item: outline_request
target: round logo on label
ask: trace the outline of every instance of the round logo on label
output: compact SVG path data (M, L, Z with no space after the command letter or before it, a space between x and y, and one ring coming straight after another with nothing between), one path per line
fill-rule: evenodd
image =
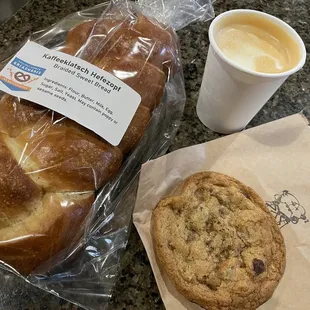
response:
M31 77L29 74L23 74L25 73L18 71L20 72L16 72L14 75L14 78L19 82L24 82L22 83L29 81Z

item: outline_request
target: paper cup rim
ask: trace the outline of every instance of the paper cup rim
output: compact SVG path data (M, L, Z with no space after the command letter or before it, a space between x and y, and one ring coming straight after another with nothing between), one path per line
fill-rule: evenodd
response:
M210 44L216 52L216 53L223 61L227 63L231 66L240 71L255 76L259 77L272 78L279 78L289 76L295 73L301 69L304 65L306 61L306 50L305 45L303 41L299 35L290 25L279 18L269 14L260 11L247 9L236 9L234 10L230 10L220 14L213 20L209 28L209 36ZM283 27L291 33L299 46L301 51L301 58L297 65L289 70L283 72L277 73L269 73L257 72L243 67L230 60L219 48L216 43L214 37L213 33L214 27L218 21L225 17L237 13L251 13L267 17L270 20L275 21L279 25Z

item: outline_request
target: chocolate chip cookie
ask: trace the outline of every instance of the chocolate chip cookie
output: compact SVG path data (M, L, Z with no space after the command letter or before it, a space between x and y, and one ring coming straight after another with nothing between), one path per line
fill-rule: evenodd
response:
M265 206L264 202L255 191L233 178L216 172L203 172L191 176L178 186L173 195L159 202L153 213L152 225L155 249L159 262L179 292L191 301L208 310L252 310L257 308L271 297L285 270L285 247L283 238L274 218Z

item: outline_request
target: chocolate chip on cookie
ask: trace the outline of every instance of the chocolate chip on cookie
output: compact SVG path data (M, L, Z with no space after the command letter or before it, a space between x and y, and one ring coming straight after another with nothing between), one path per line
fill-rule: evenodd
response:
M256 257L253 261L253 269L257 276L258 275L259 275L265 271L265 265L263 261L259 259L256 259Z

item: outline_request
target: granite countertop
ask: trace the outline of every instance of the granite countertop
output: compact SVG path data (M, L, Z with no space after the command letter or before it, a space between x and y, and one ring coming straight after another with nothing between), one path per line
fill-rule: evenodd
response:
M207 34L209 23L194 23L179 32L182 50L182 56L186 83L187 101L181 126L170 151L219 138L219 134L214 133L202 125L196 115L195 106L197 101L209 43ZM110 305L110 309L137 309L141 310L164 309L149 263L147 256L136 230L132 228L127 249L122 255L121 264L121 272L116 286L115 293ZM0 33L0 55L9 50L24 39L30 33L48 26L72 12L86 8L101 2L100 0L33 0L13 18L1 26ZM260 10L277 16L290 24L300 34L304 41L308 52L310 51L310 2L303 0L217 0L214 5L216 14L232 9L243 8ZM288 79L287 81L252 121L248 127L252 127L299 112L305 107L310 98L310 65L309 60L302 70ZM49 309L81 309L76 306L33 287L8 273L0 271L0 310Z

